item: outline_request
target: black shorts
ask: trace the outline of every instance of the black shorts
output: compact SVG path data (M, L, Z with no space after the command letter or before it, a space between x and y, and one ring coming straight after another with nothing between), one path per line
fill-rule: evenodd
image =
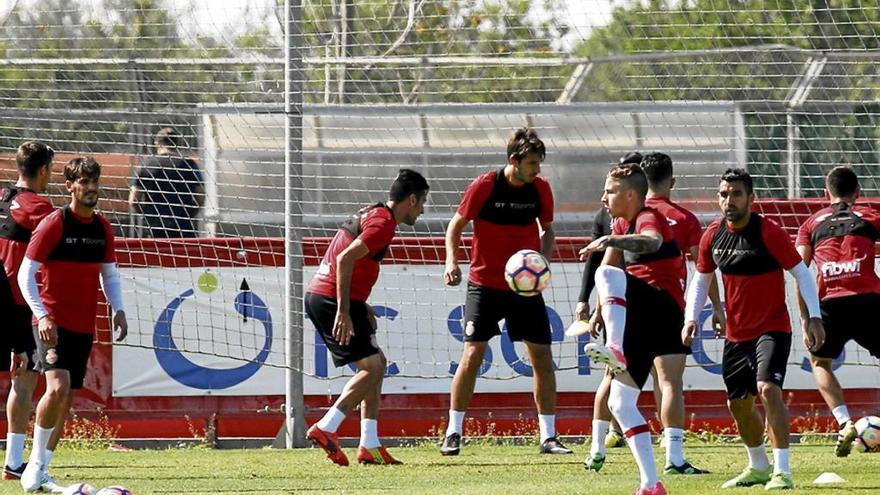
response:
M332 332L338 305L336 299L311 293L307 293L305 297L307 315L316 327L332 356L336 367L340 367L360 360L380 352L375 337L375 332L368 314L366 302L350 300L350 314L353 324L354 333L348 345L343 345L333 339Z
M828 299L821 302L821 312L826 336L826 340L822 347L812 354L817 357L835 359L840 355L844 347L850 340L854 340L862 347L869 351L871 355L880 358L880 330L870 323L872 319L871 315L880 307L880 294L861 294L844 297Z
M38 328L34 325L33 332L36 345L35 359L37 363L35 370L42 373L53 370L67 370L70 375L70 385L72 390L77 390L82 388L95 335L85 333L75 332L60 327L57 329L58 335L56 347L48 347L39 339Z
M655 358L659 356L678 354L691 354L691 349L682 343L681 338L684 316L683 310L668 291L651 286L642 280L627 273L626 278L627 285L626 292L626 321L623 348L627 362L627 370L639 388L643 387L649 375Z
M2 313L5 320L4 327L6 327L2 332L3 337L0 341L0 372L9 371L11 364L11 352L19 353L23 352L27 354L28 358L27 370L33 371L35 364L34 352L36 348L32 327L32 313L28 305L9 304Z
M464 341L469 342L487 342L493 337L501 333L498 324L501 319L505 320L510 340L516 342L521 341L549 345L551 341L551 329L543 295L529 296L520 296L512 291L485 287L468 282L464 321Z
M722 372L729 400L743 399L750 395L757 396L757 383L761 381L773 383L781 387L783 386L791 345L791 333L778 331L774 331L763 334L754 340L736 343L725 340L722 361Z

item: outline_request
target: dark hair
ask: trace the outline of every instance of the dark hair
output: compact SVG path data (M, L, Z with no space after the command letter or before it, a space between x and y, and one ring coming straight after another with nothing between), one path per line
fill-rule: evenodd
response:
M397 177L392 184L389 193L389 199L393 201L402 201L414 193L419 198L429 190L429 186L425 178L419 173L410 169L400 169Z
M182 134L172 127L164 127L159 130L155 139L155 144L158 146L173 148L179 147L185 143Z
M641 153L637 151L631 151L620 157L617 163L621 165L626 164L638 164L642 161L643 157Z
M615 166L609 171L608 176L623 183L628 188L635 189L640 196L644 199L647 195L648 189L647 179L641 167L636 164L621 164Z
M673 176L673 166L671 158L666 154L657 152L648 154L641 160L640 165L644 172L650 185L654 186L659 185Z
M530 128L521 128L516 130L509 140L507 147L507 158L513 157L518 163L530 153L535 153L539 155L542 161L546 156L546 151L544 143L539 138L535 130Z
M82 177L98 179L101 174L101 166L95 159L89 156L79 156L70 160L64 167L64 175L66 180L71 181L75 181Z
M753 193L753 183L752 178L748 172L741 168L729 168L722 174L721 181L730 183L739 181L743 183L748 194Z
M46 144L36 141L27 141L20 145L16 154L16 161L18 170L21 176L32 179L37 176L39 169L51 164L54 157L54 150Z
M844 198L853 196L859 189L859 184L858 177L852 169L846 166L837 166L830 171L825 180L826 188L832 197L839 198Z

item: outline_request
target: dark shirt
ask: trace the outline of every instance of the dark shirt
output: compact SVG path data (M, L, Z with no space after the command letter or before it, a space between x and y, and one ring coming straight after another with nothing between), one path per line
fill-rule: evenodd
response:
M132 185L142 191L143 197L139 204L148 226L147 236L157 238L196 237L195 221L200 206L196 196L203 194L203 176L195 161L179 156L163 154L151 157L139 170Z
M604 256L604 251L598 251L590 254L587 259L584 270L581 289L578 302L587 302L592 291L595 285L595 274ZM592 238L594 240L600 237L611 234L611 227L612 221L608 208L602 207L597 212L593 221Z

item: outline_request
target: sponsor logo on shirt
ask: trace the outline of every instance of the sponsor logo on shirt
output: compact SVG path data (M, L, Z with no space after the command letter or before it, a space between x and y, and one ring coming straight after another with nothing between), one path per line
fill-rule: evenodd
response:
M66 244L78 244L92 246L100 246L105 245L106 241L105 239L81 238L68 237L64 239Z
M503 209L507 208L510 209L531 209L537 207L537 203L534 202L530 203L504 202L495 202L494 204L496 208Z
M854 277L859 275L861 271L861 258L856 260L838 261L829 261L822 264L821 269L822 275L826 280L830 279L834 279Z
M713 248L713 254L720 256L751 256L757 254L757 250L751 249L722 248Z

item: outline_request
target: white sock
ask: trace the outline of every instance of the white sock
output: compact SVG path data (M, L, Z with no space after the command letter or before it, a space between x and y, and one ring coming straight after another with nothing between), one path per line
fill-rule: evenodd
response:
M683 450L684 430L680 428L670 428L668 427L664 429L666 453L666 460L667 464L672 464L676 466L684 465L685 461L683 454Z
M50 450L46 450L43 459L43 465L44 467L48 467L54 455L54 451Z
M851 420L851 417L849 413L846 405L841 405L832 409L832 413L834 417L838 423L841 427L847 422Z
M449 409L449 419L448 426L446 432L446 436L456 433L463 436L463 423L465 415L465 411L456 411Z
M47 446L51 435L55 428L43 428L35 424L34 426L33 441L33 445L29 461L42 465L44 462L48 451Z
M766 470L770 465L769 460L766 454L766 446L762 443L755 447L750 447L746 446L749 458L749 467L758 470Z
M602 302L601 311L605 323L606 341L606 346L613 346L623 352L624 333L626 322L626 273L619 268L606 265L601 265L595 275L596 288Z
M371 449L381 446L381 442L379 440L377 432L377 419L362 419L360 424L361 428L360 446Z
M642 488L650 488L655 486L659 479L653 454L650 432L644 418L638 409L637 402L640 390L623 384L618 380L612 381L608 404L627 438L627 442L639 468Z
M318 422L317 426L320 430L331 433L335 433L347 415L337 408L332 406Z
M18 468L23 464L24 460L23 454L26 437L26 434L20 433L8 433L7 438L5 460L5 465L11 468Z
M605 455L605 439L609 431L611 421L599 420L592 420L592 436L590 452L589 451L591 458L597 454Z
M773 448L774 466L774 473L783 473L790 476L791 474L789 452L789 448L783 449L779 449Z
M555 425L555 414L538 414L540 437L540 442L543 443L547 439L556 436Z

